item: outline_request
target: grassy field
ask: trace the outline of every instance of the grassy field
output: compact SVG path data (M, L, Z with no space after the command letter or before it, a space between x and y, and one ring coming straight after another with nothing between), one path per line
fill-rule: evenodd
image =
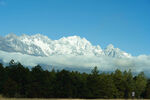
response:
M49 99L45 99L33 98L3 98L0 94L0 100L150 100L150 99L51 99L53 98Z
M150 99L41 99L33 98L35 99L25 98L0 98L0 100L150 100Z

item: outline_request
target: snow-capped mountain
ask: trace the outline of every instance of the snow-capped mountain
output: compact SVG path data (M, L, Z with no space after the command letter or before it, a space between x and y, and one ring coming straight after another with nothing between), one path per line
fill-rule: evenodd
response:
M0 63L2 63L7 66L12 59L18 62L18 61L25 66L30 67L35 66L38 64L42 65L44 69L45 69L49 70L53 68L60 69L73 69L81 71L82 70L86 72L86 71L91 69L95 66L99 66L97 67L102 71L108 71L110 72L115 70L116 69L124 70L128 70L130 69L134 72L139 72L144 71L148 75L150 75L148 71L149 69L150 71L150 56L148 55L131 56L131 55L123 51L118 48L115 48L112 44L108 45L105 49L102 49L99 45L95 46L92 45L87 39L79 37L80 36L74 36L64 37L57 40L53 40L47 37L40 34L32 35L31 36L27 35L16 36L15 34L8 34L8 35L4 37L0 36Z
M118 48L113 48L115 47L111 44L106 47L106 49L101 49L100 45L94 46L87 40L78 36L73 36L60 38L59 40L52 40L46 36L40 35L42 34L31 35L31 36L23 34L24 35L18 36L14 34L8 34L8 35L4 37L0 37L0 50L7 52L18 52L24 54L38 56L45 56L62 55L90 55L99 57L100 56L105 56L121 58L127 57L131 57L131 55L123 51L122 51Z

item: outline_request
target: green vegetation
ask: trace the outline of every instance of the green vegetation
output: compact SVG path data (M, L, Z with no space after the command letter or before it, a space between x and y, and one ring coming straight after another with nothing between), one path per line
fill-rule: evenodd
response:
M71 72L66 70L56 71L54 69L51 71L44 70L38 65L34 67L30 70L19 63L15 63L12 59L12 61L10 61L9 66L4 67L1 63L0 66L0 95L1 93L4 97L15 98L91 98L108 98L106 99L113 98L132 98L132 91L135 91L135 98L150 98L150 80L145 77L143 72L138 74L137 76L133 76L131 72L131 70L122 72L119 70L114 71L116 72L108 73L99 73L99 72L96 66L93 70L92 70L90 74L85 73L81 73L77 71L71 71Z

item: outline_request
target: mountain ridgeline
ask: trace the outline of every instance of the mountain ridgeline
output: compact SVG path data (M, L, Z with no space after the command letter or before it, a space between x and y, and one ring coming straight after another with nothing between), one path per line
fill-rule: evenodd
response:
M38 56L45 56L62 55L84 55L101 56L119 57L131 57L131 55L123 51L122 51L118 48L114 48L114 46L112 44L108 45L106 49L102 50L100 46L99 45L95 46L94 46L87 40L78 36L73 36L60 38L59 40L52 40L46 36L39 34L31 35L31 36L24 34L20 36L18 36L14 34L8 34L8 35L4 37L0 37L0 50L8 52L18 52L24 54Z
M131 70L122 72L119 70L117 70L111 73L100 73L96 66L93 68L89 74L85 73L81 73L77 71L58 70L54 70L54 69L50 71L44 70L38 65L34 67L30 70L22 65L21 63L15 63L12 59L9 64L9 66L5 66L5 68L1 63L0 66L0 94L1 94L5 97L26 98L132 98L132 95L131 95L134 90L135 94L135 98L150 98L150 93L149 95L150 87L150 80L146 78L143 72L142 72L135 76L132 75Z

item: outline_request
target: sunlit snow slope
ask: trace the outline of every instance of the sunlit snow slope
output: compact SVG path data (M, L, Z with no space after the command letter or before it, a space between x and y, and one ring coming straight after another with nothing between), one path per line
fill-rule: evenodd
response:
M61 55L89 55L94 56L92 55L99 57L97 56L102 56L119 57L131 57L131 55L123 51L122 51L118 48L113 48L115 47L111 44L106 47L103 51L99 45L95 46L94 46L87 40L78 36L73 36L60 38L59 40L52 40L46 36L44 36L40 34L32 35L33 36L25 35L17 36L14 34L10 34L4 37L0 37L0 50L8 52L18 52L24 54L32 55L37 56L44 56Z

